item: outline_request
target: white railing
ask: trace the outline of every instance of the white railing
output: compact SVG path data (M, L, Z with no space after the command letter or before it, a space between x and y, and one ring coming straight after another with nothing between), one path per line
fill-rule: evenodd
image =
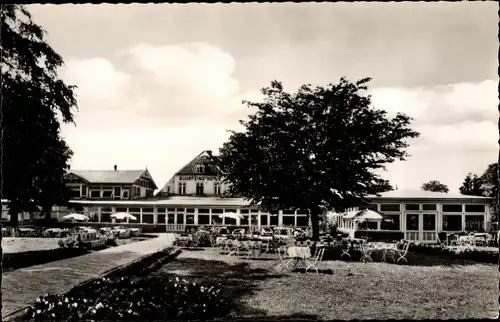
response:
M410 232L406 232L405 235L405 239L409 241L419 241L419 232L417 231L414 231Z
M185 225L183 224L167 224L166 227L166 231L185 231Z

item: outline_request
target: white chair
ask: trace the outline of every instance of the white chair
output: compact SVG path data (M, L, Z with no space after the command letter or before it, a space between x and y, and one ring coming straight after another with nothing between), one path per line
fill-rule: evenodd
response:
M404 246L403 244L403 248L400 252L400 250L397 250L397 257L398 257L396 262L400 262L398 261L403 260L406 262L408 262L406 258L408 251L410 243L409 242L405 242Z
M316 249L314 257L313 256L312 261L310 261L306 259L307 266L306 269L306 273L309 269L314 268L317 274L319 271L317 267L317 266L322 259L324 254L325 248L321 247L316 247Z
M362 252L362 256L360 259L360 261L365 262L371 262L374 260L371 258L371 254L373 250L373 248L369 245L365 243L362 243L360 246Z
M289 265L291 264L292 260L293 259L289 257L287 252L288 248L287 246L281 246L277 249L278 257L278 263L277 267L279 271L284 271L285 269L289 269Z

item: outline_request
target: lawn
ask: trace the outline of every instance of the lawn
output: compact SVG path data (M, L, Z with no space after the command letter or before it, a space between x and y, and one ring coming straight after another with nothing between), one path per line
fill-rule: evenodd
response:
M434 318L438 319L461 318L495 318L498 314L498 266L493 264L482 264L460 260L440 263L435 258L422 260L420 265L401 265L382 263L365 263L336 261L322 262L320 268L331 268L329 274L293 272L282 274L273 269L276 263L270 256L266 259L256 260L245 260L233 258L223 258L213 251L185 251L174 261L166 265L157 273L166 277L173 275L180 275L196 282L211 281L219 282L224 290L223 295L228 302L227 309L220 312L222 318L264 318L279 319L283 318L308 319L415 319ZM416 261L419 255L413 255L408 258L411 263Z
M3 237L1 244L3 253L13 253L30 251L39 250L47 250L54 249L58 248L58 242L59 238L42 238L20 237Z

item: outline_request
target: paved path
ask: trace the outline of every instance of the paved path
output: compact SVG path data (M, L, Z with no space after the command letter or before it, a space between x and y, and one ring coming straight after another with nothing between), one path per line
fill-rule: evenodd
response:
M171 246L171 237L164 233L156 238L114 247L77 257L61 260L24 268L9 272L3 274L2 287L3 300L2 303L3 307L2 312L4 316L16 310L31 304L40 296L49 293L63 293L68 291L75 285L97 276L109 270L137 259L144 255L153 253L167 246Z

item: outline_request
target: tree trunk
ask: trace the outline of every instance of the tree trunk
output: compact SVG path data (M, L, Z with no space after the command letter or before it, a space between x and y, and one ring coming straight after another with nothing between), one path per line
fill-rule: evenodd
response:
M11 212L11 210L9 207L10 220L9 222L12 227L18 227L19 219L18 221L19 213L17 211L13 210Z
M311 210L311 216L312 234L312 238L314 241L318 241L319 239L319 219L320 215L318 210Z
M2 231L3 225L0 219L0 275L0 289L1 291L2 287L3 268L3 264L1 258L3 258L3 249L1 245L3 234L3 229ZM2 317L2 307L3 309L2 300L2 292L0 291L0 318ZM3 214L3 204L0 203L0 210Z

